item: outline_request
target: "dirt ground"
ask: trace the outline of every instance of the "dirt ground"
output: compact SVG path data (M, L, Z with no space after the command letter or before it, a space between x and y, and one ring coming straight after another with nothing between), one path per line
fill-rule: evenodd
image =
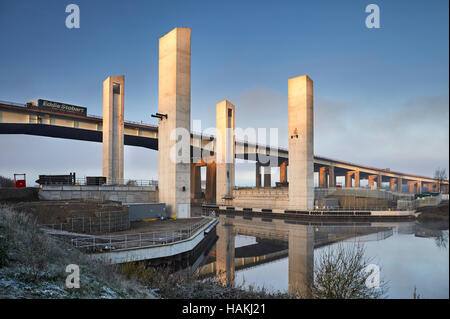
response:
M447 223L448 226L449 218L449 205L448 201L443 203L442 203L438 206L421 207L416 211L420 213L418 220L423 222L427 221L442 221Z
M31 214L37 218L37 223L42 224L54 224L65 223L68 217L94 217L96 212L115 211L123 210L124 208L120 203L109 201L105 202L91 201L81 201L73 200L71 201L38 201L28 202L8 203L8 206L14 208L15 210Z

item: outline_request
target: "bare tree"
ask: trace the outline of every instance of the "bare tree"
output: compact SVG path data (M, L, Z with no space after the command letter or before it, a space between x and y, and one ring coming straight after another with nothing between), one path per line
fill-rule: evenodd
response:
M447 176L446 169L444 168L441 169L439 166L435 171L434 177L437 181L438 179L438 190L440 193L441 187L441 183L446 180L447 180Z
M370 299L383 298L387 292L387 283L380 279L378 287L368 285L367 281L371 279L373 272L367 272L368 267L372 260L365 257L365 248L359 244L346 247L340 243L336 247L330 247L320 255L315 266L314 276L314 280L311 286L311 293L313 298L322 299Z

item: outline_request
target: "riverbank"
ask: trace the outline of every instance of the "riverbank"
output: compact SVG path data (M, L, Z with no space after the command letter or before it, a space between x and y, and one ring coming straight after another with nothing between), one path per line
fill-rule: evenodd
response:
M39 298L50 299L71 298L148 298L152 299L156 297L147 287L121 274L116 267L92 260L85 255L74 249L68 244L46 234L37 226L36 219L29 215L17 212L5 206L0 206L0 298ZM66 273L66 266L73 264L78 265L80 272L80 288L66 288L66 278L70 273Z
M184 299L201 298L227 298L231 299L266 298L291 298L286 294L270 294L263 290L248 290L238 287L223 286L210 280L200 281L193 277L172 274L168 271L155 268L143 268L143 263L135 264L131 263L121 267L93 260L86 255L74 249L67 243L50 236L41 230L36 222L35 216L18 212L6 206L0 206L0 298L33 298L53 299L76 298L117 298L138 299L180 298ZM68 275L65 268L70 264L77 264L80 268L80 288L66 288L66 279Z
M420 222L431 222L435 223L437 222L442 223L446 223L447 224L447 228L448 230L449 218L449 204L450 203L446 202L436 206L432 206L422 207L417 209L416 213L419 213L417 220Z

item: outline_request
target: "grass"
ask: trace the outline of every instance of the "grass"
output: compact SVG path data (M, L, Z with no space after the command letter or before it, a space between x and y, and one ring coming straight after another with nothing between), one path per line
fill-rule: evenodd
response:
M250 285L249 289L244 289L243 285L223 285L217 282L212 278L200 280L195 276L191 276L179 274L172 274L168 268L156 268L146 267L144 263L140 262L124 264L121 268L122 273L126 274L128 278L133 278L149 287L153 287L153 291L159 294L163 298L174 299L291 299L297 297L288 293L276 292L269 292L263 288L256 289Z
M49 236L38 227L33 217L14 211L4 205L0 210L0 298L152 298L156 297L146 287L132 279L127 278L119 272L117 267L108 265L98 261L94 261L78 251L73 249L66 243ZM65 287L66 277L70 274L65 271L68 264L77 264L80 268L80 288L74 288L70 289Z

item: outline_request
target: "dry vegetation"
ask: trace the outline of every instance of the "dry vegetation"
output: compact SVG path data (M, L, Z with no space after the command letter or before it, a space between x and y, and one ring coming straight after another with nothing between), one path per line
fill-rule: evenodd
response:
M170 299L174 298L179 299L279 299L296 298L295 296L285 293L279 292L273 293L269 292L263 288L259 289L252 287L246 289L242 286L221 285L210 278L202 280L198 280L195 276L191 276L180 274L171 274L170 270L164 269L147 268L143 263L127 263L122 266L121 271L130 278L134 278L150 287L154 287L154 292L158 293L161 297Z
M339 243L336 248L328 249L321 254L315 267L314 281L312 285L311 293L314 299L376 299L384 297L388 291L387 283L380 278L380 282L379 287L375 288L368 287L365 283L371 273L366 272L366 267L372 262L365 257L364 247L358 244L352 246L346 247Z
M223 286L212 279L198 280L194 277L178 274L171 274L168 269L147 268L143 263L129 263L119 267L92 260L66 243L49 236L38 228L34 216L16 212L5 206L0 206L0 298L181 298L185 299L216 298L224 299L297 298L291 294L279 292L275 293L253 288L246 289L242 286ZM363 251L359 249L330 251L321 257L320 264L316 266L315 280L312 289L312 298L382 298L382 292L366 288L363 284L368 275L363 270L368 261L364 257ZM80 289L69 289L65 287L66 274L65 269L68 264L76 264L80 266Z
M58 241L54 238L49 236L39 229L34 219L28 215L16 212L6 207L0 207L0 298L150 298L154 297L149 290L142 285L120 274L115 267L91 260L81 253L72 249L68 244ZM69 289L65 287L65 281L68 274L65 270L68 264L77 264L80 268L80 289Z

